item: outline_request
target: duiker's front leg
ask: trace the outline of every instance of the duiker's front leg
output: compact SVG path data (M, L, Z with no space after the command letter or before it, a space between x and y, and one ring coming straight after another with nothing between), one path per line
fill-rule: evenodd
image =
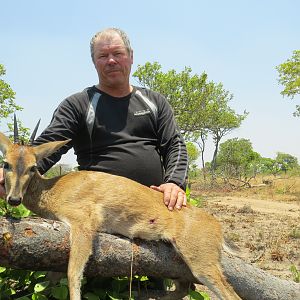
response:
M68 266L68 282L70 294L70 300L81 300L81 295L80 291L81 287L81 281L85 266L92 252L93 235L90 229L78 224L79 225L71 225L70 231L71 235L71 241L70 254Z

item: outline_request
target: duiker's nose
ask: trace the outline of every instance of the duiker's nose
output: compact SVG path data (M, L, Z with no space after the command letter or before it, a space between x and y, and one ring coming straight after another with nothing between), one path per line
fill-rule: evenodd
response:
M10 205L13 206L17 206L21 204L22 200L23 199L19 198L9 197L7 200Z

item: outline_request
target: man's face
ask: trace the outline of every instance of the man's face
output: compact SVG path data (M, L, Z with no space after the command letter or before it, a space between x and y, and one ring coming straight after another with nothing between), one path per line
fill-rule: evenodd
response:
M100 81L100 87L119 88L124 86L129 85L129 79L131 68L133 61L132 53L128 53L128 51L123 42L122 38L117 34L107 37L103 37L96 41L94 45L94 62Z

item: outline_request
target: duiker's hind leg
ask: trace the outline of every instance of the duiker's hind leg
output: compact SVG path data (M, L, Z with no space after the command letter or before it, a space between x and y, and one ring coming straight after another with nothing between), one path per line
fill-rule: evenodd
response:
M81 281L85 266L89 258L92 253L93 236L90 230L81 224L79 225L71 225L70 231L71 235L71 239L70 254L68 266L68 282L70 294L70 300L81 300L80 292L81 286Z
M222 273L220 265L220 257L221 259L220 251L221 245L219 245L219 241L214 236L210 235L205 238L197 236L192 236L188 243L184 238L180 237L176 239L176 243L173 242L176 249L180 253L195 277L202 283L215 293L220 300L241 300L227 281Z
M226 280L220 269L220 268L219 264L217 264L201 274L199 277L194 274L196 278L198 278L200 282L207 286L210 290L214 292L220 300L241 300L241 299L236 293L232 287Z

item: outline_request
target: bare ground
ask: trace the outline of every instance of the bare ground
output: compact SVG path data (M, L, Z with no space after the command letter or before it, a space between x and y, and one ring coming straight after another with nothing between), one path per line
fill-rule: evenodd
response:
M206 201L204 207L221 221L223 227L225 238L237 246L245 261L254 265L270 273L283 279L293 280L293 275L289 268L294 264L300 270L300 201L294 201L291 202L238 197L234 196L229 196L225 197L213 197Z

